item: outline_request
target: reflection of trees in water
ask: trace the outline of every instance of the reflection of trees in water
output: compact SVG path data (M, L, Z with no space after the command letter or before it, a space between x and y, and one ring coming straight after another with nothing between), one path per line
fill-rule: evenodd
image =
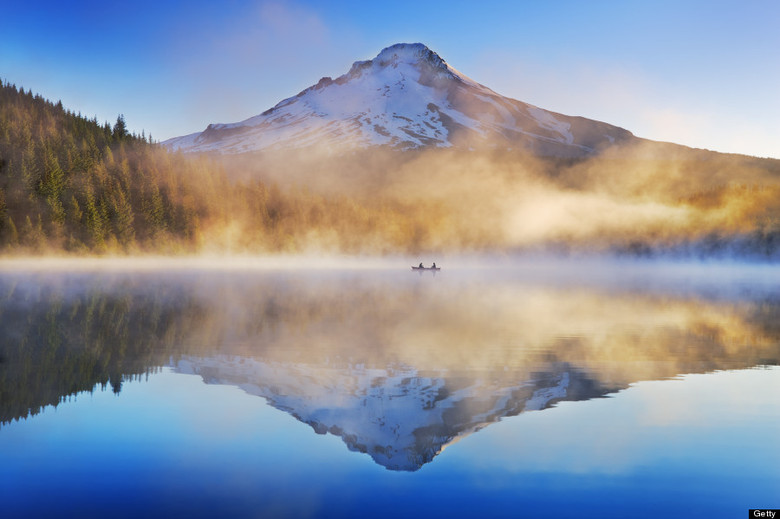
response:
M80 277L61 282L39 284L33 279L0 279L0 355L0 423L35 414L46 405L57 405L65 396L110 385L115 393L120 393L123 381L148 374L167 361L173 347L182 340L187 332L187 323L196 320L203 313L202 309L184 294L174 294L156 291L137 293L122 290L121 284L108 290L98 284L90 286L93 280Z
M780 307L775 300L732 300L549 287L491 281L458 282L336 273L187 272L179 273L3 275L0 285L0 422L27 416L72 394L110 385L118 393L123 380L147 374L183 354L205 357L222 354L311 367L404 366L447 374L474 372L490 373L496 384L511 387L519 380L537 379L539 374L559 372L555 365L573 365L598 387L622 387L634 381L668 377L679 374L777 363L780 358Z

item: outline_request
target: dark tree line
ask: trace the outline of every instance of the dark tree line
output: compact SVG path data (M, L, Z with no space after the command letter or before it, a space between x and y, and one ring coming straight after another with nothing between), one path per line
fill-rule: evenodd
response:
M28 293L12 279L2 278L0 282L0 320L4 324L0 329L0 425L36 414L47 405L56 405L70 396L108 386L116 393L120 392L123 382L153 373L177 353L175 349L195 323L203 319L204 310L190 298L175 294L170 297L160 293L137 295L122 293L113 294L91 289L74 296L58 289L44 286L39 292Z
M0 247L40 252L51 250L80 251L128 250L153 244L166 231L186 233L192 226L192 210L176 204L163 178L175 168L149 137L129 133L123 115L119 116L113 127L65 110L60 102L56 104L4 82L0 87Z

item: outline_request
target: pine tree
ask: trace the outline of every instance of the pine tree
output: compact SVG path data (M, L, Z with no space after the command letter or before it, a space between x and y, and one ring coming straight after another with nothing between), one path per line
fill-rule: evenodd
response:
M104 206L96 200L91 186L88 185L86 195L86 218L87 230L96 249L102 250L105 246L105 241L107 230L107 218L103 209Z
M116 189L111 200L111 208L114 215L114 226L118 240L123 246L128 247L132 242L135 235L135 231L133 227L134 216L131 204L127 200L121 189Z
M163 198L157 184L152 184L150 190L149 196L145 199L143 207L144 215L149 226L151 228L152 234L156 234L160 231L165 230L165 215Z
M119 115L113 129L112 135L114 139L118 141L126 139L128 136L126 125L123 114L119 114Z
M62 224L65 218L65 213L61 198L62 192L64 191L66 182L65 175L56 157L50 148L47 148L45 152L44 165L44 174L39 185L39 192L46 197L46 201L51 209L53 221Z
M79 225L83 216L83 212L80 207L79 203L75 195L72 195L69 208L68 215L70 219L75 225Z

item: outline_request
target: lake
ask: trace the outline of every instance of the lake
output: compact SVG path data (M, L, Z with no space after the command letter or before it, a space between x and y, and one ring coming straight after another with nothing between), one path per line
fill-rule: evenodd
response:
M608 261L440 261L441 272L410 272L410 261L278 262L246 261L7 261L0 264L0 495L3 517L745 517L749 508L780 508L780 268L760 265L647 263Z

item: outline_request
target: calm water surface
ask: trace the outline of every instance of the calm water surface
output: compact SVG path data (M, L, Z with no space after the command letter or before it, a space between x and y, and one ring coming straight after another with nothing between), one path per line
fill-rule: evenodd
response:
M780 269L773 267L591 263L530 264L488 269L465 265L422 275L405 266L338 269L220 268L0 268L0 500L3 517L369 517L745 517L749 508L780 508Z

